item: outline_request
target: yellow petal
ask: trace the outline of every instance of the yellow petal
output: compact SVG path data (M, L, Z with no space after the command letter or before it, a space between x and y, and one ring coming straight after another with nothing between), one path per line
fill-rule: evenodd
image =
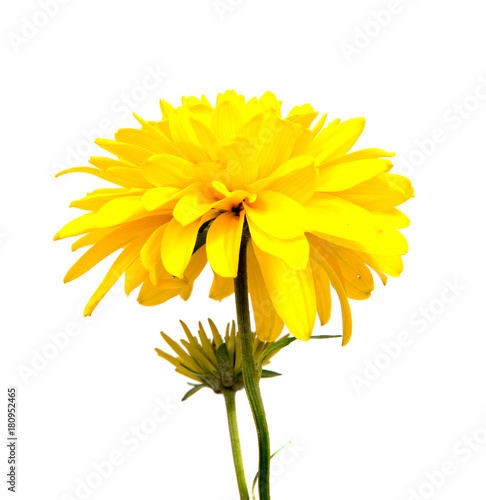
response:
M195 188L182 197L177 203L173 212L174 218L182 224L187 225L192 223L214 207L217 202L212 198L210 198L198 189Z
M103 280L94 294L88 302L84 311L84 316L90 316L95 308L110 289L118 280L122 275L133 263L139 256L140 250L147 239L147 235L142 235L137 239L126 247L113 264Z
M190 122L192 126L194 132L200 146L206 150L211 158L211 159L215 160L219 157L216 152L216 146L219 142L213 131L205 124L202 122L193 118L190 118Z
M252 152L247 152L248 145L245 138L238 136L235 140L226 143L219 146L218 150L227 162L226 168L223 172L227 174L228 179L218 179L224 182L230 190L245 189L258 178L258 164Z
M118 157L121 161L126 161L135 165L140 165L146 161L149 157L153 155L153 152L142 147L131 144L105 139L96 139L94 142L102 148Z
M324 256L339 278L345 290L348 297L355 300L363 300L369 298L374 288L374 283L372 275L364 260L358 252L320 240L314 239L314 244L319 246L319 250L322 256Z
M351 202L361 206L371 211L385 211L393 208L405 202L409 199L414 196L414 191L412 186L410 180L402 176L388 173L379 175L352 188L335 194Z
M186 268L184 273L184 277L187 281L191 282L195 281L200 274L203 270L207 263L206 247L202 245L191 257L189 263Z
M408 244L404 236L398 230L386 230L373 237L358 241L341 238L317 232L315 234L319 237L341 246L362 252L377 255L388 256L405 255L408 251Z
M105 228L103 229L96 229L92 230L87 234L78 239L72 244L71 249L74 253L74 251L84 247L93 245L112 232L114 228Z
M141 172L145 179L155 186L162 187L175 187L184 188L193 181L187 177L187 171L193 167L192 163L177 156L166 154L160 154L149 157L151 158L141 166Z
M179 108L171 116L169 122L170 132L172 136L173 140L176 145L184 154L189 160L195 163L200 162L210 161L211 159L207 152L203 148L198 145L198 139L192 127L189 119L189 115L187 111Z
M271 236L278 238L289 239L301 236L307 228L307 213L303 206L294 200L280 193L271 191L261 191L258 195L256 201L250 204L244 202L244 206L248 217L254 225Z
M350 188L377 175L387 172L391 169L393 165L389 160L373 159L360 160L321 167L319 170L319 180L317 190L325 192L342 191Z
M134 216L146 213L146 211L143 205L141 196L132 196L112 200L103 205L97 213L96 211L96 223L98 228L113 226L121 223Z
M208 259L213 271L223 277L232 278L236 277L238 270L239 255L243 226L245 218L244 213L226 212L217 217L212 224L209 229L206 242Z
M336 237L354 240L370 239L378 236L379 230L371 213L361 207L339 197L323 193L316 193L305 205L308 212L309 226L315 231Z
M262 251L255 245L252 247L258 260L265 284L275 309L293 335L297 338L303 340L308 340L312 333L316 318L316 303L315 290L310 265L303 271L296 270L287 265L283 260Z
M140 258L137 258L127 269L125 273L125 282L124 289L127 296L135 289L143 283L148 276L148 272L147 271L142 264Z
M183 157L184 156L180 149L164 134L160 127L156 126L152 123L145 121L134 113L135 118L141 123L142 129L154 139L159 145L159 150L161 153L165 153Z
M174 276L183 279L185 270L188 264L193 252L197 237L200 221L198 220L184 226L174 218L168 224L162 239L161 251L163 264L167 271Z
M112 168L130 168L135 170L139 168L138 166L128 162L124 161L120 161L120 160L107 157L96 157L92 156L89 160L90 164L100 169L105 170Z
M355 143L363 131L365 124L364 118L356 118L341 123L331 124L320 132L316 137L312 143L309 151L316 156L316 164L318 165L336 157L341 156L349 151Z
M148 280L144 282L140 291L137 299L140 304L146 306L150 306L162 304L168 300L177 296L187 288L187 282L174 278L168 283L163 282L157 286L155 286Z
M291 239L281 239L273 237L261 230L249 219L249 227L252 240L257 245L260 250L280 258L286 262L291 268L299 270L304 270L307 266L309 255L309 245L305 236L301 235Z
M153 154L158 153L164 153L166 152L158 138L153 136L145 130L129 128L124 128L118 130L115 134L115 139L117 142L135 145L152 152Z
M330 290L330 281L327 274L314 255L315 250L311 247L310 256L310 261L313 277L316 294L316 304L321 326L327 324L331 316L332 306L332 302Z
M234 278L225 278L214 273L214 278L210 290L209 297L214 300L220 301L229 296L234 292Z
M374 212L373 215L374 218L378 227L385 229L400 229L408 227L410 224L410 220L404 213L397 209L391 209L386 211L380 212Z
M242 125L242 117L236 104L226 100L216 105L211 121L211 128L217 137L222 141L229 139L237 135Z
M272 342L278 338L281 333L284 326L283 321L277 313L275 309L265 284L259 264L253 249L252 242L248 246L247 256L248 260L248 285L250 294L256 329L256 334L261 341Z
M314 193L318 183L318 170L313 166L314 158L310 155L303 155L291 159L287 161L270 174L267 178L259 180L248 186L248 190L252 192L258 192L263 189L279 192L294 199L300 203L305 203Z
M68 237L80 235L86 233L91 230L96 229L96 213L87 213L71 221L64 226L54 237L54 241Z
M288 160L295 144L301 132L300 127L284 120L280 120L275 117L271 117L262 123L262 128L265 132L260 134L255 146L257 154L256 158L259 165L259 176L262 178L267 176L278 167Z
M306 105L296 106L291 109L286 119L293 123L297 123L301 125L306 128L309 128L314 120L318 115L314 110L310 104L304 104Z
M181 189L177 187L157 187L149 190L144 193L142 200L143 205L146 210L151 211L155 210L165 205L179 196L181 192Z
M68 282L78 278L104 259L116 251L127 246L130 243L141 236L146 234L148 238L151 233L160 225L161 217L153 217L128 223L121 227L111 231L107 234L79 258L77 262L71 267L64 278L64 282Z
M360 150L341 156L337 157L331 160L327 160L322 166L330 166L341 163L346 162L351 162L368 159L376 159L388 157L394 157L396 153L391 153L380 149L374 148L369 148L367 149Z
M377 272L381 271L393 277L399 277L403 269L403 261L401 255L390 255L392 256L375 255L364 253L360 253L363 259L371 268Z
M116 167L105 170L101 170L97 168L89 167L75 167L56 173L55 178L68 173L87 173L98 177L102 179L117 185L128 188L145 188L152 187L154 186L144 179L141 173L138 169L134 168Z
M343 337L342 345L345 346L350 340L352 332L352 319L351 312L347 296L344 288L339 278L324 256L319 253L319 245L315 246L311 244L311 249L313 249L313 255L318 263L322 266L328 276L333 287L337 293L341 304L342 319ZM317 241L314 236L310 235L309 239L313 244Z
M71 202L70 207L78 208L83 210L96 211L109 201L118 198L129 196L138 196L143 194L145 190L137 189L115 188L109 189L100 189L88 194L84 198Z
M155 285L164 280L170 279L172 276L163 268L161 257L161 248L162 238L168 224L165 224L152 233L150 237L141 249L140 256L142 264L149 273L150 280Z

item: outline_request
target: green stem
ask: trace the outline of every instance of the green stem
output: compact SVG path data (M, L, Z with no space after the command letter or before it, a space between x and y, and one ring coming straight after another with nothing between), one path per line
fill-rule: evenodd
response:
M249 307L247 265L247 247L249 240L249 234L246 226L241 241L238 273L234 283L238 328L238 333L241 344L243 380L255 422L259 444L259 500L270 500L270 441L263 403L259 386L259 375L256 371L253 353L253 341L254 337L251 328Z
M224 392L228 422L234 463L240 497L241 500L249 500L249 495L245 475L241 450L237 420L235 398L235 391L228 390Z

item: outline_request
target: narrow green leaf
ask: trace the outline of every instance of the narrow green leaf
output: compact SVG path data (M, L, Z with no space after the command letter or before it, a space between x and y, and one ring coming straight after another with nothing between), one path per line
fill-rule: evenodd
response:
M272 371L264 369L261 373L261 378L270 378L280 376L283 374Z
M259 477L259 473L258 471L254 479L252 487L252 496L253 500L256 500L255 493L255 488ZM271 455L270 459L274 458L279 452L287 446L292 443L291 440L290 442L284 445Z

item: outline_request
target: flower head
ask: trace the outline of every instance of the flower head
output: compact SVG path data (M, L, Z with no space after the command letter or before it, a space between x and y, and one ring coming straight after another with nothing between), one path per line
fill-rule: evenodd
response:
M120 129L113 140L99 139L95 142L117 158L92 157L90 167L75 167L59 173L84 172L97 176L120 187L99 189L70 205L88 212L70 222L56 235L56 239L84 235L74 243L73 249L93 245L66 274L65 282L77 278L110 254L122 250L84 311L89 315L112 285L124 274L127 294L142 284L137 300L144 305L160 304L175 296L189 297L194 282L208 261L215 275L209 296L219 301L233 293L233 279L237 274L240 244L244 227L249 231L248 262L249 286L257 334L261 340L273 341L279 336L285 324L295 337L306 340L310 338L318 314L322 326L330 319L332 285L340 300L343 318L343 344L348 343L351 333L351 317L348 299L368 299L374 286L370 268L386 283L386 275L397 276L402 272L402 255L407 252L407 242L398 230L410 224L408 218L395 208L414 195L410 180L390 173L394 154L378 149L364 149L349 153L363 131L364 119L336 120L325 126L326 114L313 125L319 114L308 104L294 107L284 119L280 114L281 103L269 91L261 97L248 100L231 90L218 95L215 107L205 98L182 98L182 106L175 108L162 100L162 121L145 121L137 116L141 129Z
M227 391L237 391L244 388L242 373L241 344L237 340L235 322L227 326L225 336L221 335L213 322L208 320L213 337L209 338L202 324L199 322L198 337L193 335L185 323L180 321L188 341L182 339L179 344L161 331L161 335L174 352L176 357L156 348L156 352L163 358L175 366L177 372L197 382L191 390L185 395L184 400L204 387L209 387L217 394ZM253 345L253 354L257 373L263 378L273 377L280 374L266 370L262 370L262 366L268 364L273 356L288 343L284 341L277 345L260 341L255 335Z

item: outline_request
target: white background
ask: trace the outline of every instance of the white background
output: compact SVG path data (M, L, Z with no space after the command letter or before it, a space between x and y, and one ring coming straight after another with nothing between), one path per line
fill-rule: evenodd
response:
M36 0L2 2L1 136L2 140L0 249L2 373L1 434L6 435L6 386L19 386L19 481L17 499L76 499L76 488L118 449L121 463L86 499L193 499L224 500L237 498L222 398L204 390L184 404L178 402L189 386L153 350L163 346L160 329L180 339L179 317L192 327L210 315L221 327L235 316L231 297L220 304L208 300L209 272L199 282L188 304L176 299L163 306L144 308L116 288L88 321L79 313L109 266L108 261L70 285L62 285L63 276L76 257L69 252L70 242L52 242L53 234L75 215L68 203L103 185L98 179L80 173L54 180L69 151L80 149L79 166L96 150L85 141L83 131L96 137L101 123L111 122L111 131L100 134L111 139L116 128L138 125L121 103L123 95L130 95L137 113L148 119L159 119L158 98L177 104L181 95L206 95L213 103L217 93L231 87L248 97L272 90L284 103L284 110L307 102L333 118L367 117L367 126L358 147L376 147L398 152L395 172L407 174L413 181L417 196L404 207L413 224L405 232L410 245L402 277L384 287L378 282L371 300L352 303L355 328L351 344L342 349L337 341L296 342L274 360L271 367L285 375L262 383L274 450L291 440L289 449L274 459L272 499L349 500L354 498L380 500L485 498L486 434L484 296L484 208L486 107L485 14L477 0L435 1L342 0L338 2L264 0L224 0L215 7L211 0L171 1L73 0L52 6L47 19ZM256 438L244 393L239 393L240 422L248 481L256 471ZM60 352L52 354L52 334L75 333ZM341 315L336 305L330 325L314 333L339 333ZM150 419L159 402L166 404L165 421L154 427ZM6 448L2 445L2 491L6 491ZM448 461L454 473L444 479L436 472ZM167 74L156 83L146 75L158 68ZM127 436L142 424L142 440ZM428 484L427 473L433 474L440 487ZM386 351L391 343L397 353L392 361ZM407 345L397 348L397 339L406 339ZM473 436L470 445L462 443L464 436ZM47 25L28 29L28 22ZM42 351L53 358L42 363ZM457 293L444 291L452 283Z

